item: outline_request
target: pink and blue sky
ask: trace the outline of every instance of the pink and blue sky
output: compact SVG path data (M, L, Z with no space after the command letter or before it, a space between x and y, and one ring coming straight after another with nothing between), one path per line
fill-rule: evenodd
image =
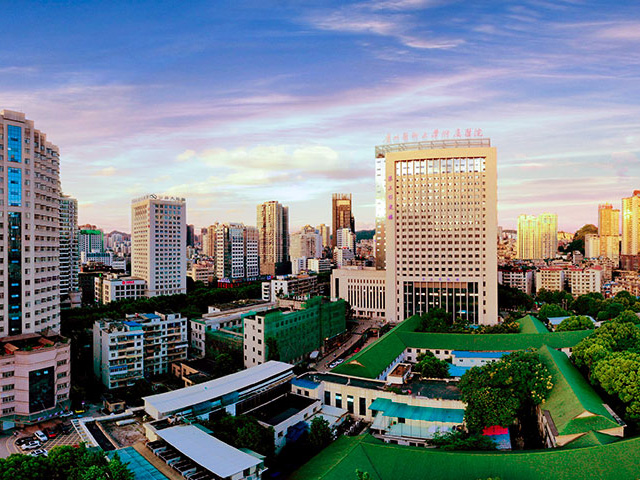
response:
M632 1L531 0L522 2L422 0L336 1L152 1L130 2L18 2L3 10L3 32L0 53L0 107L24 111L62 150L62 190L80 200L80 222L129 231L130 199L149 192L179 195L188 199L188 222L200 227L219 221L239 221L255 225L255 206L272 198L290 206L291 228L330 221L330 195L334 192L353 192L357 229L374 225L374 147L390 134L430 132L435 129L480 128L498 149L499 224L512 228L519 213L558 212L560 227L569 231L596 220L598 202L620 203L620 199L640 187L640 2Z

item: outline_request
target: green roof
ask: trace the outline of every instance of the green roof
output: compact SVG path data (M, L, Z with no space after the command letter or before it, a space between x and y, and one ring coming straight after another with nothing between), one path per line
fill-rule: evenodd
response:
M602 445L606 445L620 440L619 437L609 435L593 431L590 431L584 435L560 448L567 449L588 447Z
M421 480L427 478L431 480L445 479L476 480L480 478L498 477L504 480L538 480L542 479L565 480L580 478L592 478L602 480L616 480L637 479L639 470L638 463L640 456L640 437L586 448L560 449L550 449L534 451L494 452L456 452L386 444L368 435L357 437L342 436L292 475L291 480L354 480L356 469L369 473L374 480Z
M535 317L531 315L526 315L526 316L518 320L518 322L520 325L520 333L526 334L533 333L549 333L549 331L543 323Z
M602 400L576 368L572 364L566 354L545 346L539 350L540 356L552 375L553 387L549 397L541 407L549 411L559 435L571 435L620 427L618 423L604 406ZM577 417L586 413L591 415L578 418Z
M543 333L495 334L425 333L415 331L420 322L419 316L414 316L402 322L381 338L333 370L336 373L367 378L378 378L387 367L407 348L434 349L476 351L515 351L541 347L547 345L552 348L568 348L574 346L586 337L592 334L592 330L557 332L550 332L545 328ZM533 328L537 328L532 320L523 323L528 323ZM535 317L530 317L540 323Z

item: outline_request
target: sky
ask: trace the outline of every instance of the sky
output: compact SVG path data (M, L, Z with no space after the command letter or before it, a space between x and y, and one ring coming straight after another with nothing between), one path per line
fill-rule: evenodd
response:
M106 230L130 230L130 201L149 192L186 197L189 222L199 228L219 221L255 224L257 204L274 199L290 207L290 229L331 222L331 192L352 193L357 230L374 225L374 148L391 136L447 129L480 129L498 150L498 223L512 229L519 214L558 213L560 229L572 231L587 223L597 223L597 203L608 202L620 208L621 199L640 187L640 2L559 0L499 1L398 0L358 1L179 1L85 2L19 2L3 10L3 32L0 53L0 108L23 111L61 150L61 190L79 200L79 222L95 224Z

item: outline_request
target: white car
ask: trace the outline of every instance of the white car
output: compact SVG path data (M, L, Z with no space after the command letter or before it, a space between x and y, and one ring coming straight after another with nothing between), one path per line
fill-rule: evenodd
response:
M34 440L32 441L31 441L20 446L24 450L32 450L41 447L41 443L39 441L35 440Z
M46 450L42 449L37 449L39 450L34 450L34 451L30 453L30 455L35 456L48 456L48 452Z

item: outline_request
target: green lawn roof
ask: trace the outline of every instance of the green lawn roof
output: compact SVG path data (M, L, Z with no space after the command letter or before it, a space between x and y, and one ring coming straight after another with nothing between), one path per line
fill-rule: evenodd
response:
M549 333L549 331L543 323L535 317L531 315L526 315L526 316L518 320L518 322L520 325L520 333L528 334L529 333Z
M604 406L601 399L564 353L545 346L539 349L540 356L552 375L553 387L549 397L541 407L549 411L558 431L559 435L569 435L620 427ZM586 417L575 418L586 412L594 414Z
M620 440L620 438L618 437L592 431L590 431L584 435L560 448L567 449L579 448L595 446L602 445L606 445Z
M460 334L415 332L421 319L415 315L401 323L377 341L367 347L350 359L333 370L336 373L375 379L407 348L435 349L475 351L515 351L541 347L547 345L552 348L567 348L572 347L591 334L592 330L557 332L550 332L545 328L543 333L495 334ZM534 316L522 323L530 325L532 330L536 328L533 320L540 323Z
M356 469L369 473L374 480L408 480L469 479L474 480L496 476L504 480L566 480L580 478L589 478L603 480L618 480L637 479L640 471L640 438L634 438L605 445L583 448L512 452L451 452L433 449L386 444L368 435L357 437L341 437L291 476L291 480L356 480Z

